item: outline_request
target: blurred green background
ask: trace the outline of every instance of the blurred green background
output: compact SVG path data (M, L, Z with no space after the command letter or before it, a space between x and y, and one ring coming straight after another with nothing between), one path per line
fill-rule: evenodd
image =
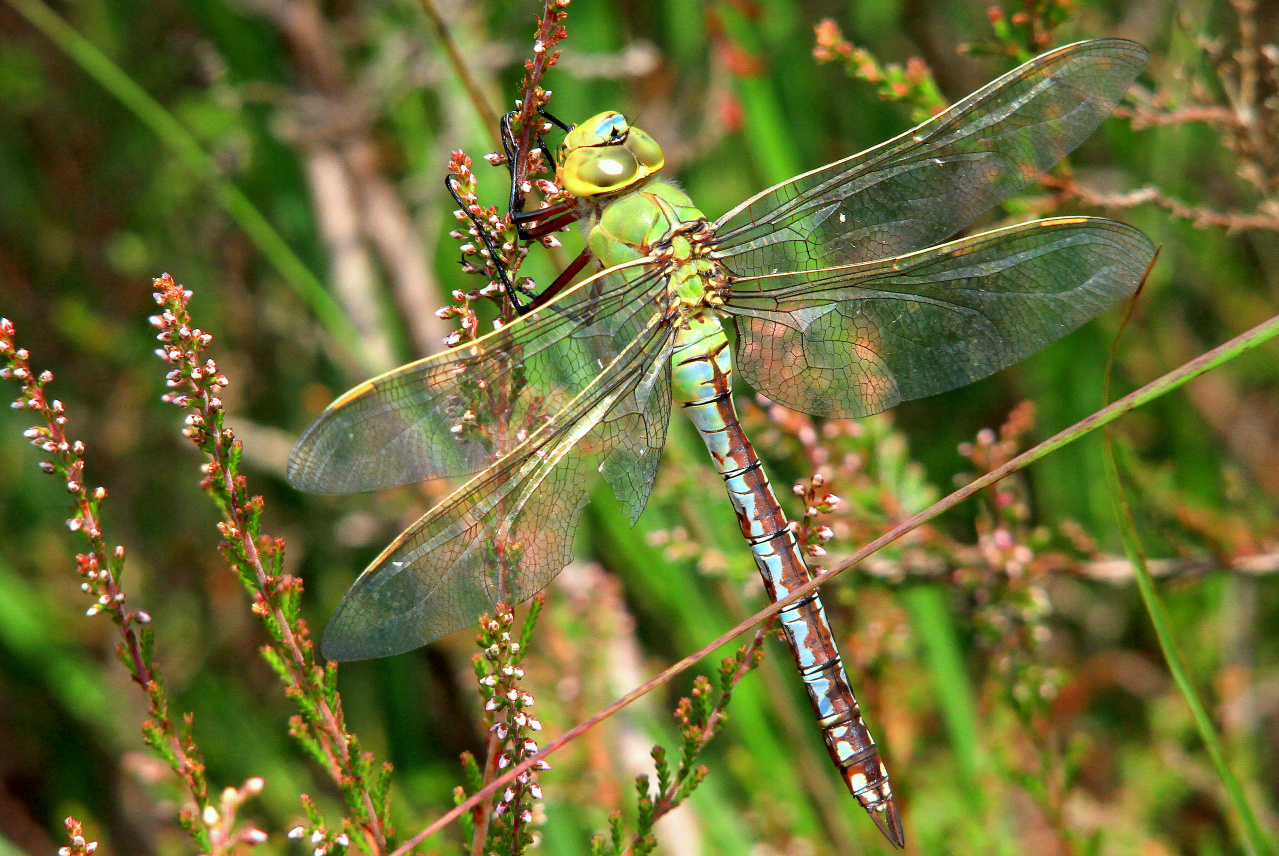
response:
M245 812L272 835L263 852L303 852L282 834L298 822L300 791L338 817L335 786L289 742L290 703L257 652L265 637L217 550L216 510L198 488L199 471L176 410L161 403L164 369L153 355L151 277L167 271L195 293L191 308L231 386L224 396L271 533L288 539L288 569L305 578L311 626L321 628L355 574L440 492L414 488L343 498L299 496L281 478L290 443L331 398L374 371L437 350L449 326L433 315L452 290L482 284L461 272L443 171L453 148L474 156L485 202L503 204L506 172L478 159L494 146L420 6L408 1L212 0L60 3L55 11L160 104L187 150L175 150L30 22L16 0L0 4L0 308L68 408L71 434L88 443L88 481L107 487L106 538L127 546L129 602L151 613L175 711L191 710L213 783L220 788L264 775L267 789ZM909 853L1242 853L1237 824L1167 671L1121 553L1098 437L1088 437L1036 465L996 497L972 503L830 587L827 608L904 809ZM913 112L835 64L814 61L814 25L827 16L884 63L922 58L952 101L1014 66L1019 30L999 39L982 0L575 2L561 62L544 81L565 121L619 108L661 142L678 179L712 218L764 186L905 131ZM1164 115L1212 104L1217 112L1149 127L1113 118L1056 174L1105 195L1147 188L1203 211L1256 214L1230 228L1151 204L1103 209L1039 189L983 222L1047 213L1107 213L1144 228L1164 249L1117 357L1117 395L1274 314L1279 298L1278 52L1260 54L1253 130L1240 134L1234 51L1250 38L1279 42L1276 4L1082 0L1068 7L1031 3L1004 11L1059 17L1050 45L1111 34L1139 40L1153 53L1140 104ZM1191 671L1262 824L1274 834L1279 793L1279 375L1272 344L1122 420L1116 439L1125 481ZM139 736L146 703L115 658L111 625L84 617L63 486L38 472L23 412L0 410L0 853L48 853L63 843L61 818L74 813L107 855L190 852L175 818L183 796ZM552 587L527 668L547 734L558 733L759 607L763 595L728 504L693 431L676 418L650 507L631 530L606 489L589 508L576 563ZM781 492L821 466L842 499L827 566L981 467L956 449L1029 398L1038 418L1019 441L1043 438L1098 408L1117 312L997 377L860 424L824 424L762 407L743 389L740 408ZM727 728L708 753L709 779L689 804L658 827L664 853L876 853L888 848L829 766L785 650L772 644L764 667L742 683ZM369 748L396 765L394 823L406 837L451 805L460 751L483 749L467 631L411 655L341 667L347 718ZM647 747L676 733L669 714L692 674L583 738L546 772L542 851L580 854L614 808L633 813L632 777L648 768ZM497 2L444 4L441 11L490 104L511 109L539 6ZM266 255L235 220L234 184L284 242ZM353 348L315 310L319 282L356 329ZM523 271L547 283L557 261L536 249ZM457 830L426 848L457 853Z

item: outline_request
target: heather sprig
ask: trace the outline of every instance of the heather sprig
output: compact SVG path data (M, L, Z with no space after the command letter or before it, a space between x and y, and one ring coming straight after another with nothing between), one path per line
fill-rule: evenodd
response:
M342 790L350 813L333 836L317 814L306 832L328 843L350 833L367 853L386 853L392 832L387 821L391 765L378 765L371 754L360 750L357 738L347 730L337 686L337 664L319 662L305 621L300 616L301 580L283 572L284 541L261 533L263 498L249 495L246 478L238 472L242 448L225 422L225 409L218 394L229 382L206 352L213 338L193 325L186 306L192 294L167 275L155 279L155 298L163 312L151 318L161 345L156 354L172 367L166 377L170 390L162 398L186 411L184 433L205 456L201 486L213 497L224 517L217 526L224 539L219 547L251 596L253 612L262 619L273 644L262 647L263 656L280 677L301 712L290 719L290 732L309 755L326 769Z
M519 113L511 127L517 139L516 154L528 159L534 154L530 151L535 135L551 130L542 122L539 112L550 102L551 92L542 88L541 79L559 60L561 53L557 46L568 36L563 23L567 16L568 0L545 0L542 16L538 17L534 45L534 57L525 61L525 75L520 84L520 97L516 103ZM546 172L546 166L530 159L521 163L518 159L511 173L516 184L526 182L536 166Z
M992 38L959 46L963 54L1004 56L1017 63L1021 63L1048 49L1052 43L1052 31L1069 19L1073 10L1074 0L1021 0L1020 8L1011 11L996 4L988 9L988 17L992 30Z
M977 542L969 548L956 545L954 553L960 564L951 577L971 601L972 619L981 641L988 649L1001 686L1006 689L1011 703L1027 721L1046 713L1065 677L1061 670L1043 662L1040 653L1052 636L1053 609L1045 587L1052 574L1078 564L1077 557L1051 548L1050 531L1031 526L1031 510L1024 481L1014 475L991 486L982 493L976 522ZM1034 407L1027 401L1013 408L998 432L988 428L979 430L974 441L960 444L959 453L973 463L975 472L962 477L968 481L998 468L1018 454L1034 424Z
M449 347L480 338L479 321L472 304L482 298L494 301L502 311L501 319L510 320L513 310L503 288L500 271L505 271L511 282L521 289L532 289L533 281L527 278L519 279L517 275L529 248L519 238L509 212L502 213L496 206L481 206L477 195L478 181L471 169L472 159L460 150L453 152L448 165L448 174L453 177L450 187L465 207L452 212L461 227L450 232L450 236L460 242L463 272L488 278L486 286L468 291L455 290L452 295L455 305L440 308L435 314L445 320L455 317L460 318L460 329L445 337L444 344ZM501 163L499 156L489 155L490 163Z
M821 472L815 472L807 483L799 482L792 486L792 492L800 499L804 506L804 513L801 519L795 526L796 537L807 556L814 558L824 557L827 553L825 546L834 536L833 530L828 526L818 523L818 515L835 512L841 503L841 498L825 490L826 478ZM822 568L816 568L813 573L822 573Z
M64 826L70 839L70 844L58 849L58 856L92 856L98 848L98 841L87 841L84 836L81 822L70 816L64 819Z
M325 819L312 798L303 793L301 800L308 823L292 828L287 837L294 840L304 840L311 849L312 856L340 856L346 852L350 845L350 836L344 831L330 829Z
M947 104L928 65L919 57L911 57L904 66L893 63L883 63L868 50L854 45L845 38L834 19L826 18L815 25L816 43L812 53L819 63L842 62L848 76L874 85L881 100L907 103L911 108L912 121L920 122L944 110Z
M627 840L620 812L611 813L609 821L609 836L597 835L592 839L592 856L645 856L653 851L656 845L653 829L657 821L681 805L703 781L708 771L706 766L696 761L727 718L727 709L736 686L745 675L759 665L763 656L762 643L771 633L776 622L771 618L757 629L750 643L740 648L734 656L725 658L718 669L716 686L704 675L696 676L690 695L680 699L673 714L680 728L680 754L678 764L672 766L663 745L655 745L651 751L657 780L655 790L650 776L644 773L636 777L637 815L635 832Z
M503 274L515 288L532 295L533 280L517 276L531 244L521 241L511 212L479 204L477 179L471 169L473 160L461 150L452 152L448 166L449 186L463 206L452 213L461 226L449 235L460 242L462 271L488 279L487 285L477 289L453 291L454 304L436 311L441 319L460 318L460 328L443 340L450 347L479 338L478 323L472 304L484 297L498 303L500 314L494 325L500 327L514 318L514 308L502 285ZM571 199L558 184L554 168L535 141L554 127L538 113L549 103L552 92L541 87L541 78L561 57L557 45L568 35L563 25L569 0L547 0L537 22L533 58L525 62L526 75L521 83L516 114L510 126L514 144L515 163L507 165L507 154L494 152L484 157L491 166L508 165L511 179L523 197L536 191L540 199L539 210ZM544 246L555 250L561 244L552 232L536 240Z
M521 666L544 602L544 596L539 594L533 599L521 630L514 632L514 612L506 603L498 603L492 616L482 615L477 642L481 651L472 658L480 695L484 703L484 722L488 731L486 762L482 774L473 756L466 752L462 759L471 792L478 790L506 770L536 753L538 746L533 735L542 730L541 723L531 711L536 699L523 687L524 670ZM551 768L548 762L540 761L533 770L525 771L493 798L490 803L479 805L464 826L472 838L471 854L495 852L517 856L536 844L542 791L534 771ZM466 790L460 785L455 791L455 799L459 802L466 797Z
M148 695L150 717L141 725L145 741L180 778L193 805L180 811L178 819L204 854L230 853L239 844L256 845L266 840L265 834L250 825L235 827L235 811L245 800L261 791L262 779L252 777L240 789L228 788L217 803L211 800L203 756L193 736L193 717L187 712L176 722L171 712L163 678L154 658L154 633L149 613L126 606L127 596L121 584L125 558L124 546L108 547L101 525L100 504L108 494L102 486L89 487L85 479L84 442L68 438L65 404L46 395L53 373L31 369L28 350L15 346L15 326L7 319L0 319L0 376L19 381L22 390L12 407L31 411L40 422L23 433L31 443L49 457L38 465L43 472L62 478L72 498L73 514L67 521L68 529L87 538L88 551L76 555L76 568L81 580L80 589L93 600L85 612L90 617L107 614L121 636L116 651L135 683ZM69 854L91 854L97 843L85 843L79 822L69 817L65 823L73 843L63 849Z

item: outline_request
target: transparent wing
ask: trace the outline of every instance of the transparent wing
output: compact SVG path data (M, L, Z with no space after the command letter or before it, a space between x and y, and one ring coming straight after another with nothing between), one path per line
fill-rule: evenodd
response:
M736 317L738 332L737 370L754 388L784 405L810 414L833 417L862 417L914 399L962 386L1024 358L1132 295L1154 255L1154 247L1140 231L1121 223L1095 218L1057 218L988 232L894 259L837 268L751 278L733 282L722 310Z
M1076 43L1042 55L1012 71L910 131L880 145L775 186L746 201L717 221L716 252L734 273L743 276L828 267L890 257L925 248L955 234L982 213L1028 185L1089 136L1112 111L1149 58L1142 46L1125 40L1111 39Z
M416 482L427 478L469 476L491 465L589 386L656 309L655 297L664 291L664 277L642 274L648 260L640 260L591 276L542 309L478 340L407 365L359 385L333 402L309 427L293 449L287 467L287 481L297 489L315 493L351 493Z
M652 483L668 423L671 402L669 357L675 331L657 314L649 314L643 326L591 382L514 449L422 517L380 555L349 589L327 627L321 646L325 657L341 661L387 656L415 648L476 622L479 614L501 601L516 604L542 589L572 558L573 539L595 475L602 472L633 518L640 512Z

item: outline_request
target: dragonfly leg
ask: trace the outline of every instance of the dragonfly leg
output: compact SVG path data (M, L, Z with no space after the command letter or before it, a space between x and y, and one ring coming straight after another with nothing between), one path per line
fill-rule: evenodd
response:
M477 216L472 213L454 185L460 180L454 175L450 174L445 177L446 188L475 227L476 231L487 250L504 291L518 313L523 314L528 311L527 305L520 300L520 293L532 299L536 299L536 293L516 286L509 273L492 241L487 227Z
M511 217L517 228L519 236L522 240L529 241L538 239L561 229L580 219L581 215L578 211L578 202L574 197L546 207L532 211L512 211Z
M517 180L516 161L520 154L511 126L515 111L504 115L501 121L502 143L511 180L509 212L520 240L532 241L565 227L579 219L576 199L571 199L531 212L523 211L524 195L521 189L522 180ZM445 177L446 188L469 218L488 252L501 285L517 314L524 315L545 304L561 291L586 264L590 257L589 250L585 251L540 295L515 283L495 247L487 226L472 214L456 189L457 177L451 174ZM550 156L541 134L535 134L532 148L541 149L545 156ZM538 114L567 131L571 128L545 111L540 110ZM522 301L521 295L530 299L529 304Z
M575 259L551 284L534 298L524 311L532 312L554 299L559 293L565 289L582 269L594 258L589 248L585 248Z
M515 139L511 124L517 113L513 111L504 115L501 124L502 143L510 178L510 192L508 210L522 240L529 241L558 230L578 219L577 215L562 217L550 223L544 223L545 218L573 212L577 202L571 199L557 205L529 212L524 211L525 198L523 189L524 177L518 170L520 161L533 151L540 149L545 157L550 159L552 155L541 134L535 132L528 153L521 151ZM538 115L567 132L574 127L563 122L548 112L539 108Z

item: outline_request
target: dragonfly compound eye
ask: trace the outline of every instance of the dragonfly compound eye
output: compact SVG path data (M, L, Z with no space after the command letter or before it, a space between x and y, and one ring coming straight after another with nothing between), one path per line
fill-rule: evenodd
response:
M576 126L567 133L561 146L561 156L565 157L575 149L613 144L626 137L628 126L623 115L614 111L607 111L596 115Z
M634 155L621 145L578 148L569 153L560 172L564 188L572 195L580 198L615 192L631 185L640 175L640 167Z
M593 117L575 128L566 137L557 155L557 173L565 189L574 196L581 198L618 192L632 186L660 170L664 163L664 156L658 143L646 133L629 125L620 113L606 112Z
M650 172L655 172L661 169L664 163L664 156L660 147L654 139L643 131L632 125L622 146L631 153L642 168Z

